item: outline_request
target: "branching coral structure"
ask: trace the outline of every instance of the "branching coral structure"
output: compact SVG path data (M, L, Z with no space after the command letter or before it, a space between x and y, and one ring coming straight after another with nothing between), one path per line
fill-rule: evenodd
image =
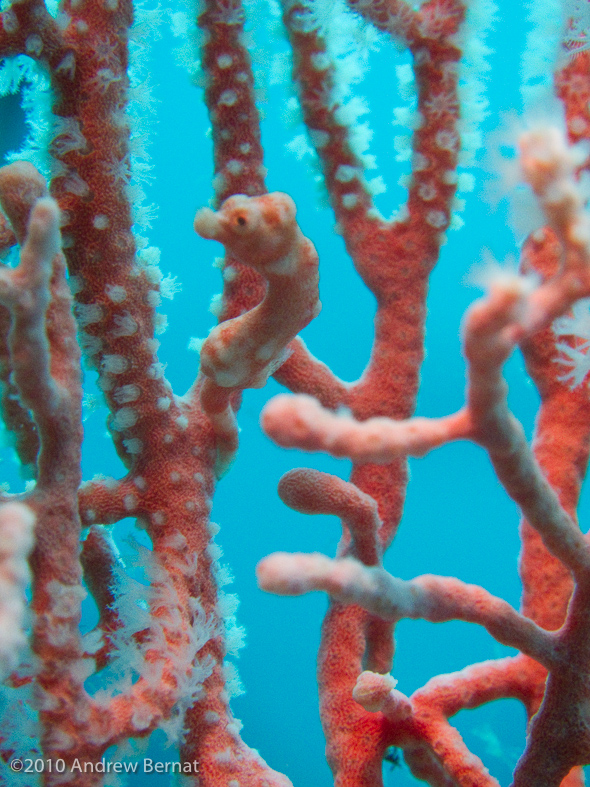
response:
M422 368L429 284L448 230L459 225L457 193L479 141L474 128L485 108L476 66L484 73L482 36L495 11L489 0L284 0L267 6L235 0L184 0L151 11L131 0L5 0L0 15L1 92L22 91L30 132L29 147L0 170L0 407L18 459L32 479L23 492L0 494L0 675L1 679L0 778L3 784L88 787L125 781L123 751L138 756L155 731L164 731L175 749L165 773L192 787L288 787L292 782L249 746L229 703L240 687L232 661L243 641L212 523L212 496L232 472L240 451L239 412L244 390L264 388L271 377L289 391L270 400L261 414L262 430L278 445L350 460L350 480L311 468L293 468L279 481L279 498L295 512L337 516L343 528L336 555L279 552L261 559L255 572L262 590L287 597L321 590L330 597L318 655L319 702L328 762L336 787L376 787L397 748L414 778L438 787L489 787L500 784L451 723L457 713L508 697L522 702L527 715L526 743L513 775L513 787L580 787L590 758L590 544L575 515L590 450L589 346L590 250L589 190L590 90L589 15L585 0L547 3L544 15L532 8L534 35L548 39L543 74L524 73L531 95L564 119L531 118L516 138L512 177L527 189L542 220L520 248L520 271L492 270L485 295L468 309L461 329L468 381L462 407L436 418L415 416ZM174 391L159 353L160 299L170 287L144 234L154 218L142 191L149 179L139 107L147 107L145 41L168 17L181 42L180 58L204 94L213 145L212 197L193 219L197 235L223 245L223 289L215 326L201 345L192 385L184 396ZM383 565L402 519L408 483L408 458L424 456L454 441L469 441L485 452L501 488L521 512L521 610L484 588L451 576L428 574L402 580ZM286 171L280 191L267 190L261 131L260 98L255 84L256 28L288 47L267 69L293 82L293 102L308 135L290 146L312 156L347 252L376 306L371 354L360 380L348 384L312 355L299 334L320 314L321 256L300 226ZM395 112L411 133L395 142L407 194L402 210L388 220L376 208L381 179L370 180L369 130L359 119L366 109L352 89L377 45L394 46L405 60L396 71L409 105ZM458 672L437 675L411 694L397 688L394 652L396 626L405 619L472 623L518 654L468 665ZM83 368L94 372L108 412L108 433L124 471L119 478L82 478ZM541 400L532 445L509 405L505 365L519 351ZM114 525L134 517L146 540L135 545L135 564L121 555ZM82 603L88 593L94 602L95 626L82 634Z

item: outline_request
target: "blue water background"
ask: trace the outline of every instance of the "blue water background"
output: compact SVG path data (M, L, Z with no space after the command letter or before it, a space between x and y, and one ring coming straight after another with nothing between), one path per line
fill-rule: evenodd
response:
M237 665L247 693L233 701L234 713L244 722L244 741L258 749L272 767L287 774L297 787L327 787L333 783L324 756L324 742L319 721L315 669L321 622L328 602L321 593L288 600L258 591L254 571L257 561L275 550L334 553L340 528L334 517L307 517L290 511L277 499L276 486L281 474L296 466L312 466L347 477L350 463L278 449L262 434L258 422L261 406L281 388L272 380L263 391L247 391L239 417L241 445L234 467L217 488L212 518L222 526L218 540L236 577L232 590L242 599L237 621L247 628L247 642ZM199 358L187 348L190 337L205 337L215 321L207 309L212 296L221 290L220 275L211 265L221 249L198 238L191 229L195 211L211 199L212 148L202 96L172 59L173 39L167 31L153 49L151 73L157 112L151 123L153 176L147 199L160 207L149 238L162 249L162 271L177 276L184 289L161 309L169 315L169 328L162 338L161 359L176 393L184 393L196 375ZM408 500L400 532L385 561L389 571L405 579L424 573L451 575L482 586L518 607L520 586L517 572L518 512L497 482L484 452L468 443L445 446L424 459L412 461ZM311 351L345 380L354 380L362 373L371 347L374 301L356 275L339 236L333 233L334 217L317 196L310 167L287 151L286 143L302 129L287 128L284 119L285 92L281 86L269 86L264 101L263 138L268 189L286 191L296 199L300 227L314 241L320 255L322 314L302 333ZM465 368L461 354L460 327L463 313L479 292L465 280L487 248L499 259L518 252L517 242L507 222L505 204L494 210L483 194L492 175L481 158L475 192L466 196L465 228L450 234L434 273L428 302L427 351L417 412L424 416L441 416L457 410L463 403ZM478 627L464 623L430 624L408 620L399 625L394 673L400 690L409 694L435 675L462 669L465 665L511 653ZM522 111L518 72L527 28L523 3L502 0L497 22L490 38L489 114L482 127L485 133L510 125L506 113ZM402 103L396 95L393 65L409 61L388 45L372 57L370 71L359 89L369 100L374 137L372 149L389 190L376 201L387 216L404 198L397 181L408 165L394 161L393 144L392 109ZM524 711L516 701L503 700L476 711L463 712L453 719L470 749L481 757L501 785L506 785L525 740ZM85 476L121 473L104 427L105 409L96 409L85 422L88 440L84 456ZM537 396L516 355L508 365L511 405L530 435L537 405ZM384 784L402 787L418 783L405 767L384 766ZM0 130L2 150L14 148L19 131L17 111L12 122ZM142 777L143 785L165 785L166 777ZM6 477L13 475L10 456L5 456ZM9 118L10 100L0 105ZM93 378L88 373L86 386L92 392Z

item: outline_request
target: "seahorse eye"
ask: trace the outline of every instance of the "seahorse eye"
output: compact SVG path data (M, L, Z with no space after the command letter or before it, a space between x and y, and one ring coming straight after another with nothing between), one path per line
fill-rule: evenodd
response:
M247 222L246 218L243 216L241 215L237 217L237 224L239 224L241 226L245 226Z

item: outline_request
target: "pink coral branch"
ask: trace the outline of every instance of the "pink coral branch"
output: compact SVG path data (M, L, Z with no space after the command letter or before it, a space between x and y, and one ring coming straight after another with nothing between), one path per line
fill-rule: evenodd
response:
M327 408L334 409L348 401L348 385L336 377L327 365L313 357L300 337L296 337L289 345L287 358L284 362L275 372L273 376L277 381L294 393L303 393L314 396Z
M478 623L483 626L501 643L517 648L549 668L556 666L559 662L555 639L531 621L515 612L508 604L474 585L468 585L452 578L427 575L408 581L395 578L379 567L365 567L350 558L335 560L319 555L275 553L261 562L256 570L261 589L282 595L299 595L315 590L322 590L342 603L357 604L383 619L397 621L406 618L427 620L434 623L455 620Z
M345 531L345 540L339 550L341 555L351 554L366 565L378 565L381 561L380 546L377 534L381 525L375 501L352 484L346 482L335 476L308 469L301 468L285 474L279 482L278 493L284 503L293 509L305 514L329 514L339 516L342 520Z
M26 644L26 637L24 631L26 606L24 592L30 579L30 572L27 559L33 545L34 517L30 509L21 504L11 503L0 507L0 676L3 680L18 666L20 654Z
M385 417L371 418L360 422L347 415L335 414L322 407L313 397L280 395L266 405L261 415L261 424L266 434L283 447L311 451L324 451L336 457L348 457L358 464L371 463L388 463L399 457L412 456L420 457L437 447L453 440L466 439L470 436L471 426L468 414L462 411L454 415L438 419L414 418L403 421L393 421Z

